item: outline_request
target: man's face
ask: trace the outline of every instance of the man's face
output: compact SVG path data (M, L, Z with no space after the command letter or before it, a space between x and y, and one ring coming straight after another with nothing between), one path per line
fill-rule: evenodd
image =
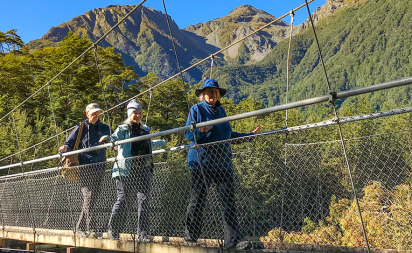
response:
M97 111L92 113L86 112L86 115L90 124L94 124L98 121L99 117L101 111Z

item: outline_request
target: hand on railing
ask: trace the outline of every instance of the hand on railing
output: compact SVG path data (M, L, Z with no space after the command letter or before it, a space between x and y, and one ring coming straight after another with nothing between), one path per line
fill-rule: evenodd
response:
M259 130L263 128L263 126L259 126L251 132L254 134L256 134Z
M109 135L105 135L101 137L99 141L99 143L107 143L111 142L110 137ZM115 146L112 148L116 151L118 151L118 146Z
M67 150L66 146L62 145L64 146L59 147L59 151L62 153L66 152Z
M200 126L199 131L203 133L206 132L210 131L213 127L214 126L207 126L205 127L201 127Z
M101 143L105 142L103 143L109 143L110 141L110 137L107 135L103 135L105 136L102 136L98 142Z

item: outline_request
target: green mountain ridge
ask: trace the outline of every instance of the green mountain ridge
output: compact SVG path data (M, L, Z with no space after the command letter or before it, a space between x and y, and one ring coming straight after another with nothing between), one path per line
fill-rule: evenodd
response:
M329 80L333 91L337 91L370 85L401 78L411 76L412 70L410 63L412 59L412 37L410 33L412 21L412 6L406 1L383 0L367 1L361 1L345 0L346 6L338 10L333 14L318 21L316 28ZM287 53L289 40L283 40L262 61L254 65L232 66L224 66L214 73L214 77L221 81L222 85L229 88L229 97L238 102L244 98L251 97L267 106L285 103ZM292 42L290 76L290 102L311 97L327 94L327 87L312 29L306 29L294 37ZM394 105L410 105L410 95L408 86L388 91L383 97L381 92L369 95L371 104L376 110L380 107L390 107Z

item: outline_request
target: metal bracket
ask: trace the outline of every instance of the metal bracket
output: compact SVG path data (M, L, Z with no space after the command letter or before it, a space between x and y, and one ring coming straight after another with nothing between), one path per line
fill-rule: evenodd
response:
M329 103L334 105L335 103L335 101L337 97L337 93L333 91L334 92L330 92L329 95L328 101Z
M191 126L190 131L193 132L194 132L195 129L196 131L196 123L193 121L191 121Z
M115 143L112 139L110 141L111 143L111 147L114 151L115 146L116 147ZM117 157L117 156L116 155L116 157Z

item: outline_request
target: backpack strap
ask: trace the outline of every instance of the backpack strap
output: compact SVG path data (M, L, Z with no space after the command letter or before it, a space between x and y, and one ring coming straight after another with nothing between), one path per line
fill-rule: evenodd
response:
M81 122L80 125L79 131L77 137L75 145L73 150L79 149L78 148L80 141L84 125L84 122Z

